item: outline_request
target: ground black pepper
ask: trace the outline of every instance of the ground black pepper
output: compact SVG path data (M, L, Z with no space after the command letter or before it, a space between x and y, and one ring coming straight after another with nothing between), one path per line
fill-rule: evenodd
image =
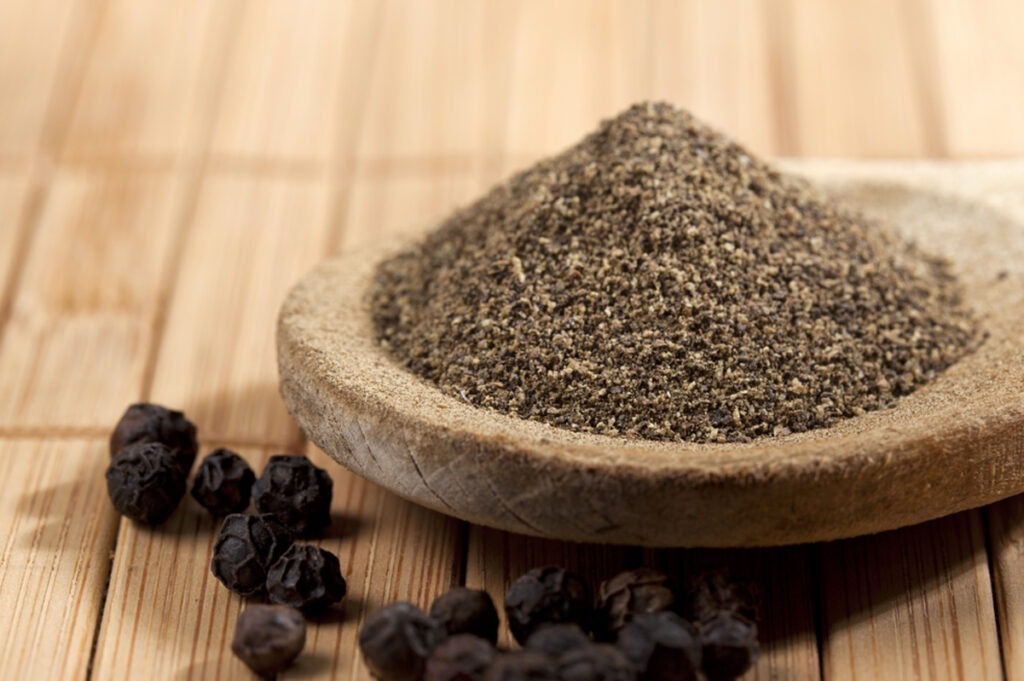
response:
M223 520L215 545L211 566L212 573L232 591L244 596L264 594L268 569L292 544L292 533L272 515L251 516L240 514L230 514Z
M424 681L481 681L486 671L499 653L492 643L475 635L462 633L453 635L436 647L427 660L425 668Z
M244 511L249 505L252 487L255 481L255 474L245 460L236 453L226 449L221 448L213 451L203 459L196 472L191 490L191 494L196 501L216 517Z
M255 605L249 607L239 615L231 646L233 653L258 675L269 678L289 667L305 646L306 623L301 613L292 608L278 605Z
M195 426L181 411L171 410L163 406L151 403L137 403L129 406L116 425L110 437L109 448L112 457L127 445L146 442L160 442L175 452L176 459L186 477L194 462L198 449Z
M429 610L429 615L444 625L448 635L465 634L472 634L488 641L493 644L497 643L499 620L498 612L489 594L485 591L460 587L456 587L435 599Z
M885 227L839 205L803 181L786 176L683 111L666 104L639 104L610 120L576 146L521 172L453 216L422 242L380 266L371 300L379 342L409 369L471 404L573 430L634 438L707 442L739 441L814 429L888 405L934 378L975 344L977 335L947 265L892 236Z
M308 537L324 529L330 522L330 511L333 483L327 472L311 463L307 457L300 455L275 455L270 458L262 474L252 487L252 497L256 507L262 513L273 513L299 537Z
M443 626L410 603L399 601L383 607L368 617L359 633L359 644L364 660L374 677L386 681L412 681L420 679L424 673L426 661L433 651L447 637Z
M342 599L346 595L347 585L341 573L339 559L333 554L317 546L293 544L272 564L267 573L266 585L269 601L297 608L306 612L317 612Z
M175 451L158 442L138 442L124 447L113 457L105 473L109 498L117 511L125 516L142 523L156 525L165 521L173 512L185 494L185 474L182 470Z
M586 583L576 574L558 566L547 566L530 570L512 583L506 593L505 610L510 630L516 641L522 644L527 640L533 631L546 624L565 623L574 623L589 631L592 609L591 593Z

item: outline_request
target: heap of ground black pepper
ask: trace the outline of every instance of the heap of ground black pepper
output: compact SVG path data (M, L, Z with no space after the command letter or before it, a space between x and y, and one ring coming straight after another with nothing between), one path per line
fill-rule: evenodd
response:
M803 181L781 173L683 111L666 104L639 104L610 120L576 146L517 175L449 219L421 243L382 265L371 299L379 339L407 368L472 404L574 430L652 440L736 441L825 427L840 419L886 406L934 378L971 348L978 334L946 264L897 239L883 227L839 205Z

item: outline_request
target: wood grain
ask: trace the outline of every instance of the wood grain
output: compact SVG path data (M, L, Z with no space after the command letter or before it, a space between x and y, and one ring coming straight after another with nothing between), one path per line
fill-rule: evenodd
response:
M325 253L328 232L326 188L323 183L216 173L204 179L193 224L189 230L155 368L151 398L181 407L200 425L203 437L213 441L265 443L285 448L302 440L277 395L274 333L278 306L294 280L313 266Z
M7 305L9 290L16 283L11 279L15 274L16 262L19 246L26 237L27 229L23 221L26 217L29 176L29 171L17 172L0 172L0 309Z
M823 642L823 668L827 679L921 678L936 679L997 679L1003 676L983 528L979 512L973 511L898 531L822 545L820 566Z
M4 375L4 389L0 391L0 427L22 431L47 428L91 428L107 431L125 406L139 395L150 342L154 307L160 295L160 274L167 267L178 191L174 177L162 172L131 172L89 173L70 170L56 175L32 235L9 318L0 341L0 375Z
M5 615L0 630L0 657L4 662L4 676L13 679L86 679L97 614L101 610L118 517L108 505L103 473L109 459L105 439L34 440L7 439L0 441L0 475L5 482L5 492L0 497L0 608Z

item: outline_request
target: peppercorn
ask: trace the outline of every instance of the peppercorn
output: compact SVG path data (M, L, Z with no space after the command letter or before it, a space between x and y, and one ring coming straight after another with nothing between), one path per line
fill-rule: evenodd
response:
M319 611L343 598L346 592L346 583L341 573L339 559L333 554L317 546L292 544L272 565L267 574L266 584L269 600L275 603L291 606L307 612Z
M105 472L108 494L115 508L119 513L139 522L156 525L166 520L176 508L185 493L185 477L178 464L173 451L163 444L155 442L142 442L125 446L113 459Z
M618 648L608 644L586 643L567 652L558 659L558 670L561 681L634 681L636 674L630 662Z
M186 478L191 469L198 450L195 425L187 419L183 413L152 403L138 403L129 406L116 425L110 437L110 453L112 457L128 445L144 442L159 442L174 451L177 462Z
M756 587L753 583L731 580L726 569L719 569L698 574L691 580L685 614L693 621L698 622L723 610L735 612L752 621L757 621L757 605L758 595Z
M292 543L292 533L273 515L250 516L239 514L230 514L223 520L215 545L211 566L212 573L232 591L244 596L260 595L265 591L267 571Z
M444 625L448 635L468 633L473 634L488 641L492 644L497 644L499 617L493 601L487 592L463 587L456 587L436 598L429 610L429 615Z
M497 656L484 675L484 681L559 681L557 668L551 659L539 652L528 650L517 650Z
M262 513L273 513L298 536L309 536L320 531L330 523L330 508L333 483L327 472L311 463L304 455L276 455L271 457L262 474L252 487L252 495L257 509Z
M691 624L672 612L664 612L637 614L632 621L620 630L616 644L629 660L641 681L691 681L697 678L697 672L701 667L701 645L696 630Z
M193 498L213 515L220 516L243 512L249 505L252 485L255 481L255 474L243 458L229 450L221 448L215 450L204 458L196 472L191 491Z
M759 657L760 650L758 645L756 624L736 612L721 610L700 622L700 638L702 645L702 668L708 681L726 681L737 678L753 666Z
M575 623L585 630L589 629L592 607L591 595L586 583L576 574L559 567L549 566L530 570L512 583L505 597L505 609L511 632L518 643L524 643L533 631L543 624L567 622Z
M596 639L604 641L612 641L616 638L618 631L638 614L668 610L674 603L674 593L667 583L668 579L662 572L648 568L640 568L623 572L600 584L598 596L598 606L595 613L594 634Z
M425 669L426 660L446 636L443 625L427 615L411 603L399 601L383 607L368 617L359 633L359 645L366 663L374 677L386 681L414 681L420 679Z
M525 648L543 653L553 658L557 658L570 650L580 646L586 645L591 642L587 635L578 625L570 623L544 625L535 630L526 641Z
M269 678L287 668L304 648L306 635L306 623L301 613L292 608L278 605L253 605L239 615L231 649L252 671L261 676Z
M465 633L453 635L437 646L426 661L424 681L481 681L487 669L492 663L498 653L492 643L476 635Z

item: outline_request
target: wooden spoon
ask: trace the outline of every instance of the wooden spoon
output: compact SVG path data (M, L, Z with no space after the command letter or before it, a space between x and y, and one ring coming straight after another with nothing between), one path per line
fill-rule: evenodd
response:
M659 443L581 434L476 408L448 395L400 367L376 344L366 294L378 263L396 250L396 245L380 245L324 263L295 286L282 307L277 335L281 391L287 406L309 438L347 468L411 500L469 521L528 534L571 540L663 546L756 546L824 540L890 529L995 501L1024 489L1024 163L957 165L790 164L790 169L808 174L847 201L886 221L925 250L949 258L988 337L981 347L931 384L900 400L895 407L841 422L828 429L729 445Z

